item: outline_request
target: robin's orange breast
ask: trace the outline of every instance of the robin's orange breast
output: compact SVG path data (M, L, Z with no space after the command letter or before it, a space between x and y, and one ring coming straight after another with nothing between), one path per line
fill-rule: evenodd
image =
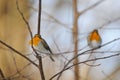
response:
M95 41L100 41L100 37L98 33L97 32L93 32L90 36L89 39L90 37L90 41L97 40Z
M39 37L35 37L29 43L32 45L32 43L33 43L34 46L38 46L41 41L41 39ZM33 41L33 42L32 42Z

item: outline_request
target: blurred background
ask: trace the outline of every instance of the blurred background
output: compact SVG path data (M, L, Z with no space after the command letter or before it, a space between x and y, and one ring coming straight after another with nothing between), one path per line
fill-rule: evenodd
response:
M79 54L90 49L87 43L87 37L93 29L98 29L100 35L102 39L102 45L112 40L120 38L120 8L120 1L118 0L42 0L41 31L41 35L47 42L55 55L53 56L55 60L55 63L51 61L50 61L48 56L44 56L43 59L43 66L46 80L48 80L54 75L58 72L62 70L65 65L75 54L74 50L76 50L78 55ZM16 2L16 0L0 0L0 40L8 44L23 54L28 57L36 63L37 63L37 60L29 44L30 36L27 26L25 22L22 18L20 14L17 9ZM59 80L119 80L120 71L120 56L116 56L118 57L113 57L109 58L81 64L77 67L73 67L65 71L61 76ZM5 78L7 79L14 80L41 80L40 76L39 71L36 67L27 61L27 60L13 52L13 51L4 46L5 45L0 44L0 80L3 80L3 77L1 76L1 72L3 73ZM33 35L37 33L38 7L38 0L18 0L19 7L21 11L24 15L27 21L29 22ZM109 56L120 52L120 42L119 40L111 42L107 45L102 47L99 49L95 50L95 53L90 57L93 58ZM86 54L78 57L76 61L79 62L86 61L90 55L91 54ZM70 62L69 66L73 64L75 62ZM74 33L78 33L77 37L76 38ZM76 45L75 43L75 39L78 43ZM57 78L52 79L57 80ZM76 47L75 47L77 45L77 50ZM76 8L77 12L75 10Z

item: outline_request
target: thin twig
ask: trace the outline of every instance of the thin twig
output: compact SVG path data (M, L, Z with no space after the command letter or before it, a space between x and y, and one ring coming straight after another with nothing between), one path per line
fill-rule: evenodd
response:
M30 26L27 20L25 19L24 14L21 12L21 10L19 9L18 1L16 0L17 9L19 12L23 20L25 21L26 24L29 31L31 37L32 43L31 47L33 50L35 52L36 56L38 58L38 54L37 51L34 49L34 47L33 47L33 41L32 38L33 38L32 32L30 28ZM43 71L41 71L41 66L42 66L40 63L39 65L36 64L37 65L37 67L40 70L40 73L42 77ZM42 58L40 56L38 60L40 60L41 59L42 60ZM40 1L39 3L40 5L39 6L41 6L41 0ZM38 25L40 25L40 22L38 21ZM41 14L41 11L38 13ZM40 26L38 26L38 30ZM40 32L38 32L39 34ZM41 62L41 61L38 61ZM44 77L43 80L44 80ZM40 17L38 16L38 17ZM41 10L41 9L40 9ZM39 19L39 18L38 19ZM39 31L39 30L38 31Z
M92 9L99 5L105 1L107 0L101 0L99 1L86 9L79 13L79 16Z
M21 72L18 68L15 56L12 54L14 65L15 63L15 67L17 72L16 73L20 75L17 77L21 77L27 79L29 78L27 77L25 77L23 73L22 75ZM11 79L14 77L10 78Z
M37 55L37 51L35 50L33 46L33 42L32 38L33 38L32 32L30 26L28 22L24 16L23 12L21 11L18 4L18 0L16 0L16 3L17 9L25 23L26 23L28 29L32 42L31 48L32 48L36 55Z
M119 20L120 20L120 17L117 18L113 20L110 20L103 24L104 25L99 26L99 29L101 29L106 26L110 24L111 23L113 23Z
M90 51L92 51L100 48L92 48L94 49L90 49L78 54L79 55L74 56L72 59L71 58L67 64L66 62L66 64L62 70L51 77L50 80L51 80L57 76L62 73L66 70L70 68L66 68L74 59ZM112 40L100 46L103 47L110 44L110 43L120 40L120 38L119 38ZM84 63L89 62L89 60L85 60L87 61L84 61ZM118 55L117 53L115 56ZM72 64L75 65L77 64ZM97 60L99 60L98 58ZM92 59L91 61L93 61ZM82 63L83 63L83 62L82 61Z
M116 54L104 57L92 59L80 62L72 65L64 69L56 74L52 77L49 79L51 80L58 75L69 69L74 66L80 64L88 62L100 60L109 58L113 57L118 56L120 55L120 53L118 53Z
M39 68L41 76L41 79L44 80L45 80L45 78L43 68L42 61L42 57L40 56L38 57L39 63Z
M26 69L26 68L32 64L31 62L27 64L23 67L23 68L18 71L21 72ZM8 77L8 78L12 79L14 75L15 77L18 73L17 72L13 74ZM36 61L35 59L34 63Z
M6 80L2 70L1 69L0 67L0 78L1 76L0 80L1 78L5 80Z
M21 12L21 11L18 4L18 0L16 0L16 3L17 9L25 23L26 23L28 29L32 40L33 37L32 32L30 28L30 26L28 22L24 16L23 12Z
M55 41L56 40L53 40L55 45L56 45L56 47L60 53L60 48L59 47ZM66 61L70 61L62 54L61 55ZM62 75L63 74L59 74L59 77L58 75L57 80L59 80ZM65 63L64 61L63 63Z
M38 30L37 34L40 34L41 21L41 10L42 2L41 4L42 0L39 0L39 5L38 18L38 24L37 28L38 26L37 30ZM37 57L39 61L39 67L41 78L43 80L45 80L45 77L43 69L42 58L41 56L37 56ZM37 53L37 55L38 55L38 54Z
M78 63L70 66L63 70L66 70L74 66L79 64L88 62L95 61L103 59L111 58L112 57L119 56L120 54L120 53L118 53L116 54L104 57L98 58L96 58L88 60L81 62Z
M39 5L38 18L38 29L36 30L38 30L37 34L40 34L40 30L41 22L41 8L42 6L41 1L43 0L39 0Z
M12 47L4 42L0 40L0 43L5 46L11 50L24 58L30 62L37 67L39 66L30 59L24 55L20 52L16 50Z
M44 11L42 11L44 15L45 13L46 17L47 15L49 19L50 17L50 20L46 20L53 23L56 23L60 25L65 28L69 29L71 32L71 28L68 26L71 26L60 21L49 13L48 13Z
M116 69L105 78L102 80L110 80L108 79L114 80L116 76L117 77L120 75L118 75L120 72L120 67L119 65Z

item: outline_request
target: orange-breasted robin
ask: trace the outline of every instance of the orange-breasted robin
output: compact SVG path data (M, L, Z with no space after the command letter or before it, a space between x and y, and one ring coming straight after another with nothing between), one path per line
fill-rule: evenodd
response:
M52 58L52 54L53 54L50 48L47 43L41 36L42 35L36 34L30 42L31 46L33 42L33 47L35 48L38 53L44 53L48 55L53 62L55 60Z
M101 46L102 40L99 34L97 29L93 30L89 35L87 41L88 39L88 46L92 48L97 48Z

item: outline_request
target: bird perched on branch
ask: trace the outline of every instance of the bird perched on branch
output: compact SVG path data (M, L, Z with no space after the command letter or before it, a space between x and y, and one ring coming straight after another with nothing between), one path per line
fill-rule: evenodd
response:
M92 48L96 48L101 47L102 40L100 35L99 34L97 29L93 30L89 35L87 40L88 42L88 46Z
M39 55L42 55L39 53L42 53L48 55L53 62L55 60L52 58L52 54L53 54L50 48L47 43L41 36L42 35L36 34L32 39L30 42L31 46L33 44L34 49L35 48Z

